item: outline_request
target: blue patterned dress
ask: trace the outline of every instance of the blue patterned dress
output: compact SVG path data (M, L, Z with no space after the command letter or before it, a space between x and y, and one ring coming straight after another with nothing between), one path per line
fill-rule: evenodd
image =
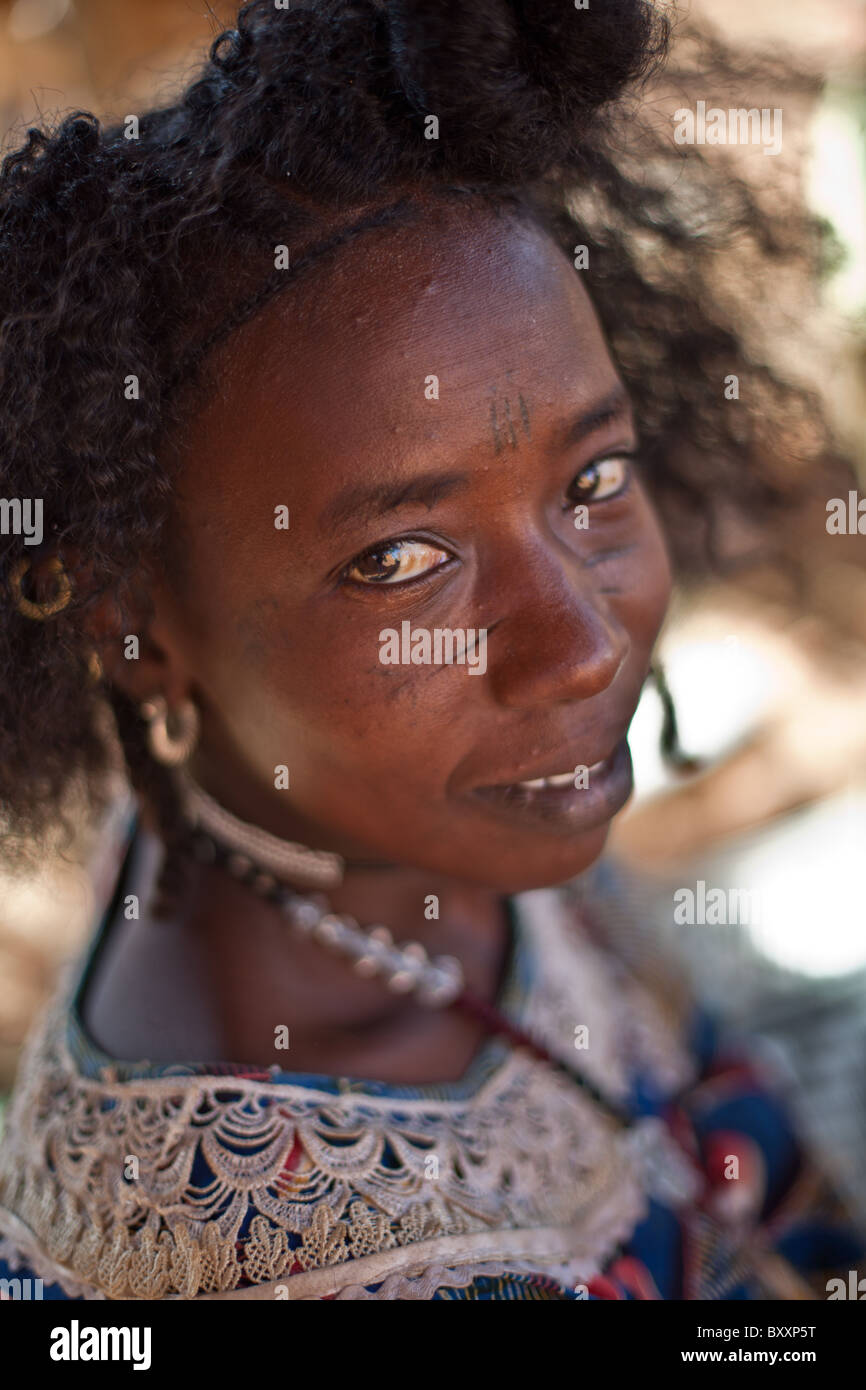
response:
M828 1298L831 1278L846 1281L864 1262L866 1241L832 1186L808 1156L759 1051L724 1034L616 901L616 877L608 867L567 888L520 895L510 901L513 943L498 1007L634 1116L656 1117L666 1138L648 1161L638 1160L575 1082L499 1037L489 1038L460 1082L412 1086L229 1064L128 1062L110 1058L88 1038L81 1007L93 966L123 900L135 837L134 821L114 893L84 958L64 981L27 1044L0 1148L0 1279L39 1280L46 1299L169 1298L580 1300L727 1300Z

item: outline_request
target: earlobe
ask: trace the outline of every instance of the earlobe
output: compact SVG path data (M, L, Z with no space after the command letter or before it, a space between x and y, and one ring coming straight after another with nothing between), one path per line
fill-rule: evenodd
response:
M155 610L154 590L147 586L143 576L121 596L110 591L96 596L86 605L82 614L82 626L94 645L90 666L92 676L116 687L135 703L140 704L157 692L163 692L173 705L188 696L189 682L168 640L163 639L159 614ZM64 557L77 593L86 595L93 586L91 564L69 551Z
M95 647L103 666L106 681L116 686L134 702L140 704L150 698L155 691L167 693L173 701L185 693L171 657L147 631L143 633L116 630L105 634ZM135 624L124 624L131 627Z
M134 616L120 606L111 594L95 600L84 616L83 626L93 642L94 654L101 667L103 681L117 687L133 701L140 702L155 690L164 688L166 676L164 654L151 641L148 635L135 630L138 625Z

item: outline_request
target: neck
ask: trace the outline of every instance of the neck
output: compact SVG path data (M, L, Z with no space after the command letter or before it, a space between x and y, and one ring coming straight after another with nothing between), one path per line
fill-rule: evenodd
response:
M345 958L292 931L277 909L218 867L196 864L190 865L189 888L171 926L196 950L220 1022L226 1057L257 1062L266 1057L289 1070L345 1071L399 1079L392 1060L399 1050L407 1079L420 1079L430 1067L431 1080L443 1078L448 1069L442 1042L427 1036L437 1011L426 1010L412 998L390 993L380 980L359 977ZM353 867L350 859L341 884L325 894L333 912L352 916L364 927L387 925L397 942L415 939L432 955L455 955L463 966L467 989L491 1002L501 986L509 942L505 903L493 890L407 866ZM273 1029L279 1023L291 1029L291 1056L273 1055ZM455 1057L466 1059L478 1041L457 1028ZM438 1050L432 1058L423 1053L424 1045ZM449 1069L460 1076L462 1064L459 1060ZM351 1066L340 1065L344 1056L355 1059ZM412 1055L416 1042L423 1055Z

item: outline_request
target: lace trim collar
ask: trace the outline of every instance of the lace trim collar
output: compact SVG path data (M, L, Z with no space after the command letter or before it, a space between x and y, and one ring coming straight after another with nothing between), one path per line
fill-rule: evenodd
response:
M144 1298L355 1297L360 1286L377 1297L417 1280L427 1289L433 1268L444 1283L497 1267L575 1280L592 1278L647 1211L640 1170L608 1119L568 1077L521 1051L511 1051L467 1094L409 1096L351 1091L336 1093L310 1085L237 1076L169 1075L97 1080L80 1071L67 1043L70 991L66 981L25 1048L0 1150L0 1245L75 1297ZM635 1074L651 1078L659 1091L678 1089L690 1079L692 1063L644 990L620 978L609 956L586 940L559 890L541 890L514 899L534 964L516 1017L612 1095L629 1098ZM588 1029L589 1050L576 1052L575 1029Z

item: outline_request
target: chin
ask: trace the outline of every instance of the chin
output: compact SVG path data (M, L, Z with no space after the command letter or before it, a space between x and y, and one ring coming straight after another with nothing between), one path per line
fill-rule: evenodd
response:
M610 820L600 826L544 850L527 851L525 844L502 858L503 861L492 867L479 853L472 867L464 876L470 881L481 883L499 893L510 896L520 893L564 884L579 876L597 862L604 849L612 824Z

